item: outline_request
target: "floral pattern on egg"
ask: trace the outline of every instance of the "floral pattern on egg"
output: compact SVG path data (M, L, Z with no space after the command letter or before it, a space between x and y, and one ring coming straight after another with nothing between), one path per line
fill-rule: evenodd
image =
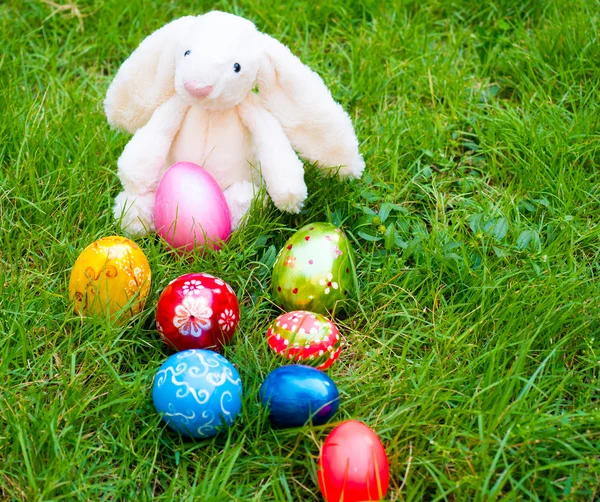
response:
M347 308L350 301L354 299L356 294L353 252L347 237L340 229L329 223L312 223L301 228L288 240L278 254L273 270L272 281L272 292L275 302L287 310L307 310L322 314Z
M195 349L218 348L230 341L234 334L240 319L239 305L233 289L221 279L205 273L190 273L182 276L170 282L161 294L157 305L156 316L156 323L157 329L168 343L178 350Z
M319 314L307 311L293 311L280 316L272 323L267 332L267 340L269 345L276 353L292 362L307 364L321 370L328 369L340 355L342 348L341 338L337 326L331 321Z

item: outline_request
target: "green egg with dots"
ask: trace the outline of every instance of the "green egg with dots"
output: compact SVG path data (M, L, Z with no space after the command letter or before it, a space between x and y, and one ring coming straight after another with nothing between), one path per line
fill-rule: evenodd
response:
M317 222L306 225L298 230L285 244L279 253L273 268L272 283L272 292L275 302L287 311L304 310L324 314L349 310L356 299L356 275L353 252L348 238L341 229L330 223Z

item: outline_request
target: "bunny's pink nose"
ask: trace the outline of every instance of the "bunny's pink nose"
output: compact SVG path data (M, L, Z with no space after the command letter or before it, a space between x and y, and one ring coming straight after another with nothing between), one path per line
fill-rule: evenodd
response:
M209 86L199 87L196 81L188 81L184 83L185 89L194 97L200 98L201 97L206 97L212 93L213 87Z

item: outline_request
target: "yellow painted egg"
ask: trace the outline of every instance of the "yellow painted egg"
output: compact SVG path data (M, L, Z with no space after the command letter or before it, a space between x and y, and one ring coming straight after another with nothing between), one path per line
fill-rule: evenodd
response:
M140 247L134 242L124 237L112 236L100 239L91 244L79 255L72 269L69 286L69 297L73 301L76 312L89 315L101 313L113 315L120 312L126 317L136 314L142 310L150 290L151 280L151 270L147 259Z

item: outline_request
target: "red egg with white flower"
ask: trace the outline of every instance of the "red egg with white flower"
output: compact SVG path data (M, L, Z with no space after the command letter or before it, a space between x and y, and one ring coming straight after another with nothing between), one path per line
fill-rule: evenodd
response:
M324 370L331 366L341 353L341 338L337 326L323 315L307 311L293 311L280 316L272 323L267 332L267 339L270 347L277 353L295 363L300 362L304 364L314 366L318 369Z
M156 312L156 324L158 330L166 341L178 351L189 349L212 349L219 348L230 342L236 330L240 319L239 304L234 291L225 281L206 273L190 273L179 277L170 283L163 291L158 302Z

